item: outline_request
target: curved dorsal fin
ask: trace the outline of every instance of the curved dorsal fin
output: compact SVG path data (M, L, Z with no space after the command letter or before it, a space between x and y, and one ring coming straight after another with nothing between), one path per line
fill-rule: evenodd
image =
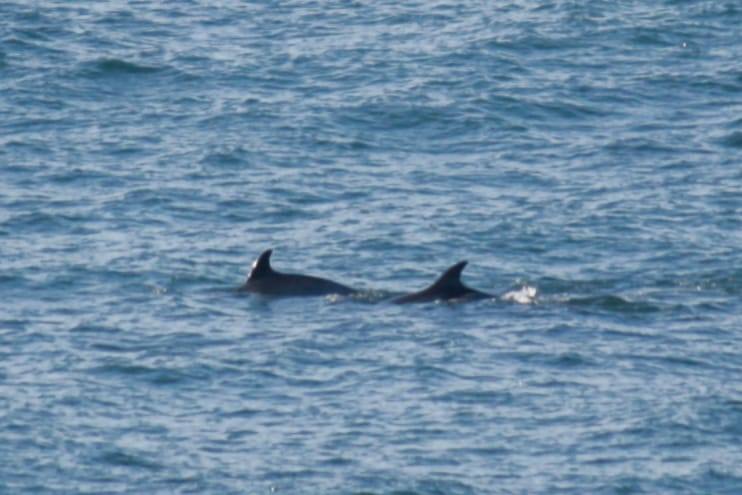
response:
M272 273L273 271L270 265L270 257L272 253L272 249L267 249L256 259L248 276L248 280L258 278L268 274Z
M466 261L461 261L448 268L427 290L445 289L448 288L459 287L463 285L460 279L462 271L468 262Z

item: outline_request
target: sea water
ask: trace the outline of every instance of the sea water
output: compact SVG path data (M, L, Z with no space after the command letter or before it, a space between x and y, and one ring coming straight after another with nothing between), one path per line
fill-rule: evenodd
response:
M282 1L37 1L0 1L0 492L11 494L613 494L740 494L742 488L742 5L735 1ZM236 292L257 255L269 247L277 270L322 276L364 290L365 297L259 299ZM393 305L388 297L421 289L459 260L469 260L463 282L499 297L467 304Z

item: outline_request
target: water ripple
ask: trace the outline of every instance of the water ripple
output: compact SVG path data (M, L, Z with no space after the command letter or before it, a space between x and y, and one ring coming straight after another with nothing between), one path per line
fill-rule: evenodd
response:
M454 493L736 493L740 482L740 362L742 205L739 193L741 9L731 2L459 2L406 3L220 2L191 1L175 4L4 2L0 41L0 408L0 490L12 493ZM358 296L260 301L236 292L258 252L274 247L276 268L328 277L362 289ZM468 259L465 283L499 297L472 304L393 305L388 298L429 285L447 266Z

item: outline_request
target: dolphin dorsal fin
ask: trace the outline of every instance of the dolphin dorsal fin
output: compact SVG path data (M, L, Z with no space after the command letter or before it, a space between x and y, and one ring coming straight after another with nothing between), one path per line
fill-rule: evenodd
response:
M462 271L468 262L466 261L460 261L446 270L427 290L432 290L457 287L463 286L463 285L460 279Z
M270 265L270 257L272 253L272 249L267 249L256 259L248 276L248 280L259 278L268 274L273 273L273 271Z

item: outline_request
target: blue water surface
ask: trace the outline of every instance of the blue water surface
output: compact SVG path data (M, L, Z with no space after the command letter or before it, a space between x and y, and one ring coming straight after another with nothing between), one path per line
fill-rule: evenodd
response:
M77 2L36 0L0 2L0 493L17 494L589 494L741 494L742 483L742 6L736 1L685 0L581 1L285 1ZM265 300L236 292L257 254L274 247L273 264L279 270L320 275L364 290L365 296ZM494 295L535 293L535 299L502 297L466 304L393 305L386 298L422 288L458 260L469 260L464 282Z

